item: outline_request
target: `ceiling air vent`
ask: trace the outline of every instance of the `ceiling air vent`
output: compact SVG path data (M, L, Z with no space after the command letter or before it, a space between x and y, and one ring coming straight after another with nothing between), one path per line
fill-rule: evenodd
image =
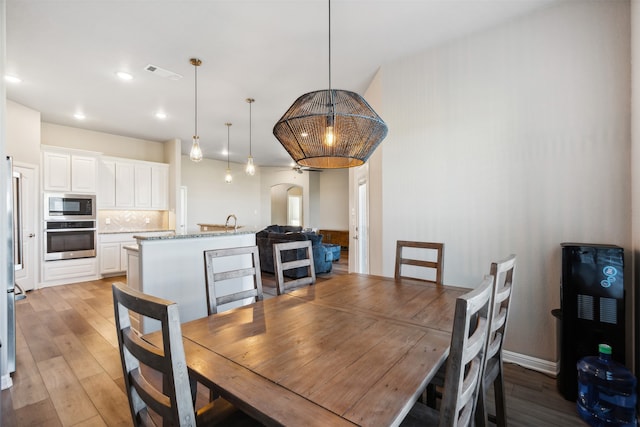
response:
M145 66L145 70L150 72L158 76L172 80L180 80L183 76L173 72L151 64L147 64L149 65Z

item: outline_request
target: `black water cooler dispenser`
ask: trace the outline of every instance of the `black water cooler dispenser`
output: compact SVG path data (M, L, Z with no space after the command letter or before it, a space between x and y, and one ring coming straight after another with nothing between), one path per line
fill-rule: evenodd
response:
M585 356L598 354L598 344L602 343L609 344L613 350L613 359L625 365L625 308L623 248L612 245L569 243L562 243L561 309L553 312L559 319L560 368L557 383L560 393L568 400L576 401L577 395L577 361Z

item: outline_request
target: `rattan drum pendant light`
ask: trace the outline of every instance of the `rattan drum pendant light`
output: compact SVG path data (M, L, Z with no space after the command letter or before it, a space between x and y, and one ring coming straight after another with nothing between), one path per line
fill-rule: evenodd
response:
M329 0L329 89L311 92L300 96L274 126L273 133L298 165L319 168L343 168L363 165L385 137L388 130L385 123L359 94L344 90L335 90L331 88L331 1Z

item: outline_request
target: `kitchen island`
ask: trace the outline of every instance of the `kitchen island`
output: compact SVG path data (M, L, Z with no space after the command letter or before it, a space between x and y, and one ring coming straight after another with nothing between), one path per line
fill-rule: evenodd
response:
M127 280L128 285L145 293L173 301L178 303L181 323L207 316L206 288L204 254L204 250L251 246L255 245L255 230L245 230L239 231L197 232L181 234L154 236L135 236L138 245L126 246L128 263ZM222 270L249 267L252 263L248 255L239 259L227 258L216 260L216 267ZM223 284L222 293L250 289L253 285L250 277L232 279ZM141 325L141 330L145 333L158 329L158 323L147 320ZM242 305L242 303L229 304L224 309Z

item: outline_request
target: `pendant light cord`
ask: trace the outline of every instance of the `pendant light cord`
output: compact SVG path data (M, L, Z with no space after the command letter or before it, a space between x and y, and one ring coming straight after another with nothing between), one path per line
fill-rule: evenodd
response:
M331 2L332 1L328 0L328 9L329 13L328 26L328 35L329 55L329 59L328 63L329 67L329 87L330 93L332 88L331 85ZM332 97L332 105L333 103L333 95Z
M331 104L331 116L332 123L335 122L336 113L335 102L333 95L333 91L331 88L331 0L327 0L329 1L329 101Z
M230 144L229 146L230 134L230 128L231 124L229 123L227 123L228 135L227 153L227 169L230 169L229 164L229 154L230 156L229 150Z
M251 158L252 154L252 130L251 126L252 122L252 102L254 101L249 101L250 111L250 153L249 155Z
M198 91L197 86L197 72L198 66L196 65L194 66L195 70L195 120L195 136L198 136L198 127L197 123L198 117L198 110L197 95Z

